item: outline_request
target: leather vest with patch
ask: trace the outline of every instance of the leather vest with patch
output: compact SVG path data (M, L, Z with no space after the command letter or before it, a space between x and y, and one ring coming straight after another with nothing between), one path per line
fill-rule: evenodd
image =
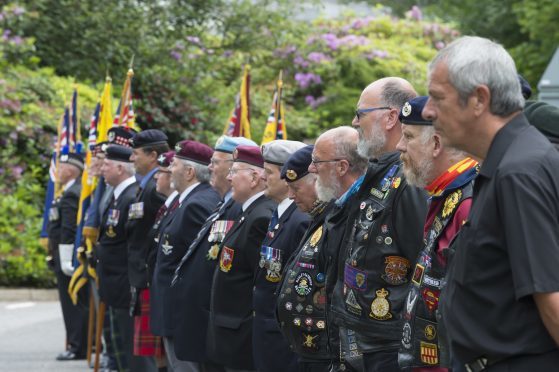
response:
M442 207L435 217L426 235L426 241L424 249L419 254L408 290L403 313L403 319L402 340L398 358L400 367L429 367L438 366L449 367L450 361L449 352L444 337L439 337L439 329L436 316L440 293L445 283L445 277L448 265L440 262L437 258L436 248L438 240L451 220L462 201L473 196L473 184L469 182L461 188L457 188L446 196Z
M331 355L328 339L327 318L326 307L327 301L325 284L327 275L323 250L326 244L326 231L325 224L321 224L310 233L301 248L287 265L283 277L279 294L277 311L281 329L292 350L304 358L315 359L329 359Z
M342 288L337 284L332 306L335 317L342 318L344 326L365 336L367 340L361 337L357 338L358 345L354 346L362 350L370 350L370 345L365 343L378 339L387 340L394 339L397 344L401 333L400 309L394 307L393 303L402 304L407 291L410 271L410 262L408 258L403 257L394 233L392 207L399 190L407 186L400 162L396 160L377 180L367 194L359 200L359 210L352 227L344 262L340 266L344 276L338 280L343 280Z

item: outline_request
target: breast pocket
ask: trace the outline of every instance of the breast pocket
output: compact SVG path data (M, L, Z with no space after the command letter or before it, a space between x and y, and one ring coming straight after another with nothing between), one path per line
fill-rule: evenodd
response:
M466 284L471 274L475 267L471 262L471 258L472 254L471 250L475 242L476 236L476 229L472 227L469 221L464 224L456 237L450 245L448 261L449 269L449 279L454 280L461 284Z

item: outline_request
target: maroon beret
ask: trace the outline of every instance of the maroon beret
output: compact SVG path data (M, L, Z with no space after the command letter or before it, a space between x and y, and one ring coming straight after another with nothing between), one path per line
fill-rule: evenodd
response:
M175 157L182 159L193 161L200 164L206 165L206 166L210 164L213 153L213 149L206 145L195 141L189 140L185 140L176 144L175 149Z
M160 167L168 168L170 165L175 155L175 152L173 151L170 151L160 154L157 160Z
M233 154L234 162L243 162L255 166L262 168L264 167L264 162L260 147L256 146L249 146L241 145L237 146Z

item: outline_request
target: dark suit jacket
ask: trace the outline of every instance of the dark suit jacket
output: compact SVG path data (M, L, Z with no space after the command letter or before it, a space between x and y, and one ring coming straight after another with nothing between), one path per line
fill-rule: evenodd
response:
M64 192L58 199L54 200L51 209L56 208L52 212L58 214L58 219L54 220L49 220L48 229L48 235L49 241L48 243L49 253L53 258L55 271L61 272L58 244L74 244L77 227L77 217L81 187L80 178L78 178L74 184Z
M236 221L241 213L241 205L230 199L217 210L215 215L210 216L204 225L196 239L191 245L175 271L176 281L170 290L175 309L181 309L175 315L174 342L176 355L179 359L197 362L203 362L207 360L207 353L206 349L211 288L215 269L218 262L217 257L213 259L209 258L208 253L213 245L221 241L209 243L208 238L214 221Z
M143 203L143 217L137 218L129 217L126 227L128 246L128 270L130 285L137 288L146 288L150 281L147 262L150 260L155 261L155 252L150 240L146 238L146 233L150 230L154 223L157 212L165 200L165 197L156 191L156 182L153 176L147 182L145 188L141 189L133 203Z
M266 232L273 211L277 204L263 195L252 203L233 226L226 236L222 244L219 262L215 272L212 291L209 333L209 354L212 360L229 368L242 369L254 369L252 350L252 301L254 278L260 257L260 246Z
M280 331L275 312L279 279L273 276L268 275L268 268L258 267L253 298L253 306L255 313L253 324L253 348L255 367L260 372L284 372L297 370L297 356L292 352ZM277 225L268 227L273 233L273 238L269 232L262 244L281 251L281 272L288 260L298 246L310 223L309 216L297 209L296 203L292 203L282 215L279 220Z
M102 300L108 305L117 308L128 308L130 300L130 286L128 278L128 272L127 259L128 259L125 227L128 217L129 206L133 201L138 189L138 184L134 183L130 185L119 195L118 200L111 202L103 212L100 229L99 241L97 249L97 256L98 260L97 269L97 273L99 277L99 292ZM119 211L118 224L111 229L107 224L108 217L111 209L115 209Z
M159 243L155 268L150 294L150 316L151 330L155 335L169 337L173 335L173 313L179 310L172 307L170 292L170 285L176 267L199 231L205 221L220 200L218 193L207 183L202 183L195 187L186 197L179 206L174 214L167 220L165 225L160 227Z

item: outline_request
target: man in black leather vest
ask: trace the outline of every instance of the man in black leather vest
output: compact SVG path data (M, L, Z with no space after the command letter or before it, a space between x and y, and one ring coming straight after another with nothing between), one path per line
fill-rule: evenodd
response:
M400 317L412 272L411 267L422 245L422 233L426 210L426 195L422 190L409 186L405 180L396 146L401 136L401 124L398 118L399 111L406 101L416 96L413 88L405 79L390 77L375 81L364 90L359 100L353 124L358 130L360 135L359 152L369 158L369 168L351 210L338 260L339 269L332 300L332 318L340 327L340 360L344 368L360 371L399 371L397 356L402 327Z

